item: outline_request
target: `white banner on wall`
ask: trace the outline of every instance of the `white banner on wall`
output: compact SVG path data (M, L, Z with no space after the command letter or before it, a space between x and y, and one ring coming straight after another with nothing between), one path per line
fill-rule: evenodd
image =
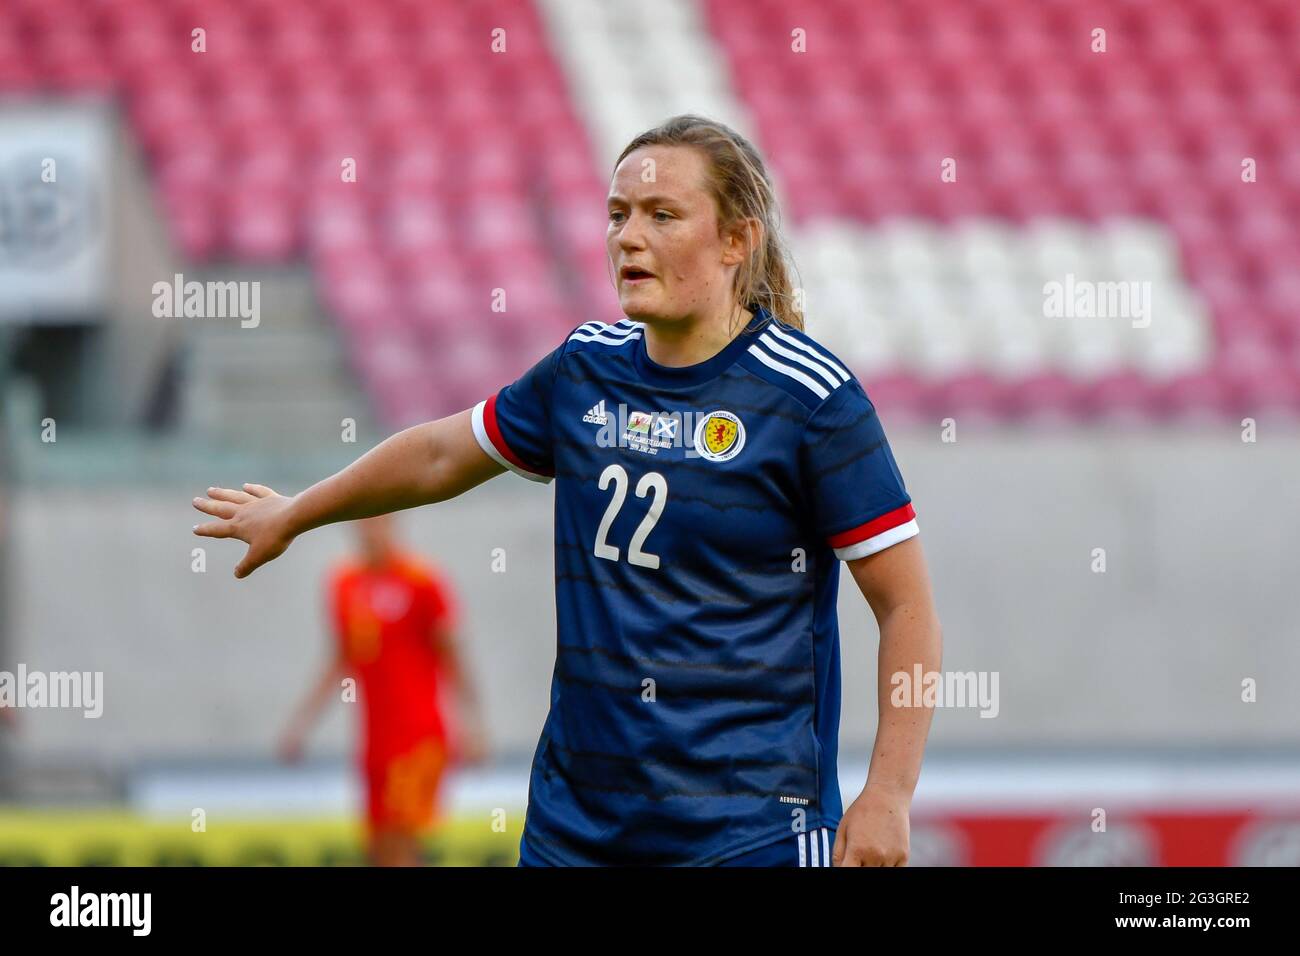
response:
M103 106L53 103L27 104L0 101L0 322L41 322L84 321L100 317L107 293L107 246L109 173L111 169L112 118Z

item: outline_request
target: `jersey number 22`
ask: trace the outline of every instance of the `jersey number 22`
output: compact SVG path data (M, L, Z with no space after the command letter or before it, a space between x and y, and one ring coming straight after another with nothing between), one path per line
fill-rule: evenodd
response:
M628 551L628 562L633 565L654 569L660 568L660 556L641 550L643 545L663 512L667 497L667 481L661 473L649 472L641 477L636 486L635 493L638 498L644 498L653 491L653 496L650 506L632 538ZM629 481L628 473L620 464L610 464L600 475L598 488L603 491L613 482L614 493L598 528L594 549L595 557L618 562L620 549L607 543L607 535L626 498Z

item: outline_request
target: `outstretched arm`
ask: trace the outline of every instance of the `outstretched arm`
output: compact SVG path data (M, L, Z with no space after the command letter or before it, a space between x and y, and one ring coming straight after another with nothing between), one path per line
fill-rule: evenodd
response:
M263 485L245 484L242 490L209 487L207 498L194 498L194 507L221 520L195 526L195 535L218 538L235 538L248 544L248 550L235 569L235 578L243 578L285 551L297 535L329 523L363 518L450 499L505 471L481 449L473 434L470 409L448 417L409 428L391 437L336 474L291 497L282 496Z
M923 673L937 672L941 665L942 637L919 537L914 537L871 555L847 563L878 622L880 631L878 662L878 728L865 788L843 815L832 856L835 866L905 866L910 852L910 806L919 773L934 708L892 705L893 674L911 674L918 663Z

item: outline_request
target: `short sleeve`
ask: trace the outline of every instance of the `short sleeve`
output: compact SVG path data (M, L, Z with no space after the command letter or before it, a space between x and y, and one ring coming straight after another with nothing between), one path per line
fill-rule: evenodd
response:
M552 396L561 355L564 348L562 344L512 383L476 406L471 414L475 437L484 451L501 465L525 478L544 483L551 481L554 476L551 418Z
M873 554L918 534L914 508L874 407L856 379L852 379L834 391L814 412L805 425L800 452L804 480L811 502L815 530L841 560L850 561Z

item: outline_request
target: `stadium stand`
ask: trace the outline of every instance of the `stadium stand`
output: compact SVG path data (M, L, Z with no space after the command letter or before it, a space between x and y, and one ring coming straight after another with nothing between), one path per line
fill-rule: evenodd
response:
M155 0L15 0L0 7L0 91L116 95L147 155L172 234L193 261L308 262L383 421L394 426L464 407L535 360L578 321L618 317L600 255L601 204L612 138L593 112L631 101L668 112L684 105L737 104L776 169L805 280L819 292L809 305L814 327L898 414L973 411L996 419L1178 416L1300 409L1300 99L1294 61L1300 45L1300 10L1285 2L939 2L927 4L726 0L664 4L649 25L591 3L417 3L410 0L166 3ZM1041 286L1068 273L1096 283L1139 277L1152 283L1150 327L1088 318L1043 322ZM617 69L666 38L691 41L657 71ZM467 49L461 37L505 28L510 55L488 58ZM793 56L787 32L768 29L773 21L806 31L809 44L833 44L835 56ZM564 45L577 45L604 83L598 105L584 74L563 68ZM496 313L479 289L505 289L510 308ZM1108 50L1094 53L1088 40L1096 27L1108 30ZM545 29L546 17L581 26L570 36ZM194 28L206 30L203 55L190 52ZM956 182L940 179L943 159L955 159ZM341 181L343 160L355 160L356 183ZM1242 182L1245 159L1253 160L1257 181Z

